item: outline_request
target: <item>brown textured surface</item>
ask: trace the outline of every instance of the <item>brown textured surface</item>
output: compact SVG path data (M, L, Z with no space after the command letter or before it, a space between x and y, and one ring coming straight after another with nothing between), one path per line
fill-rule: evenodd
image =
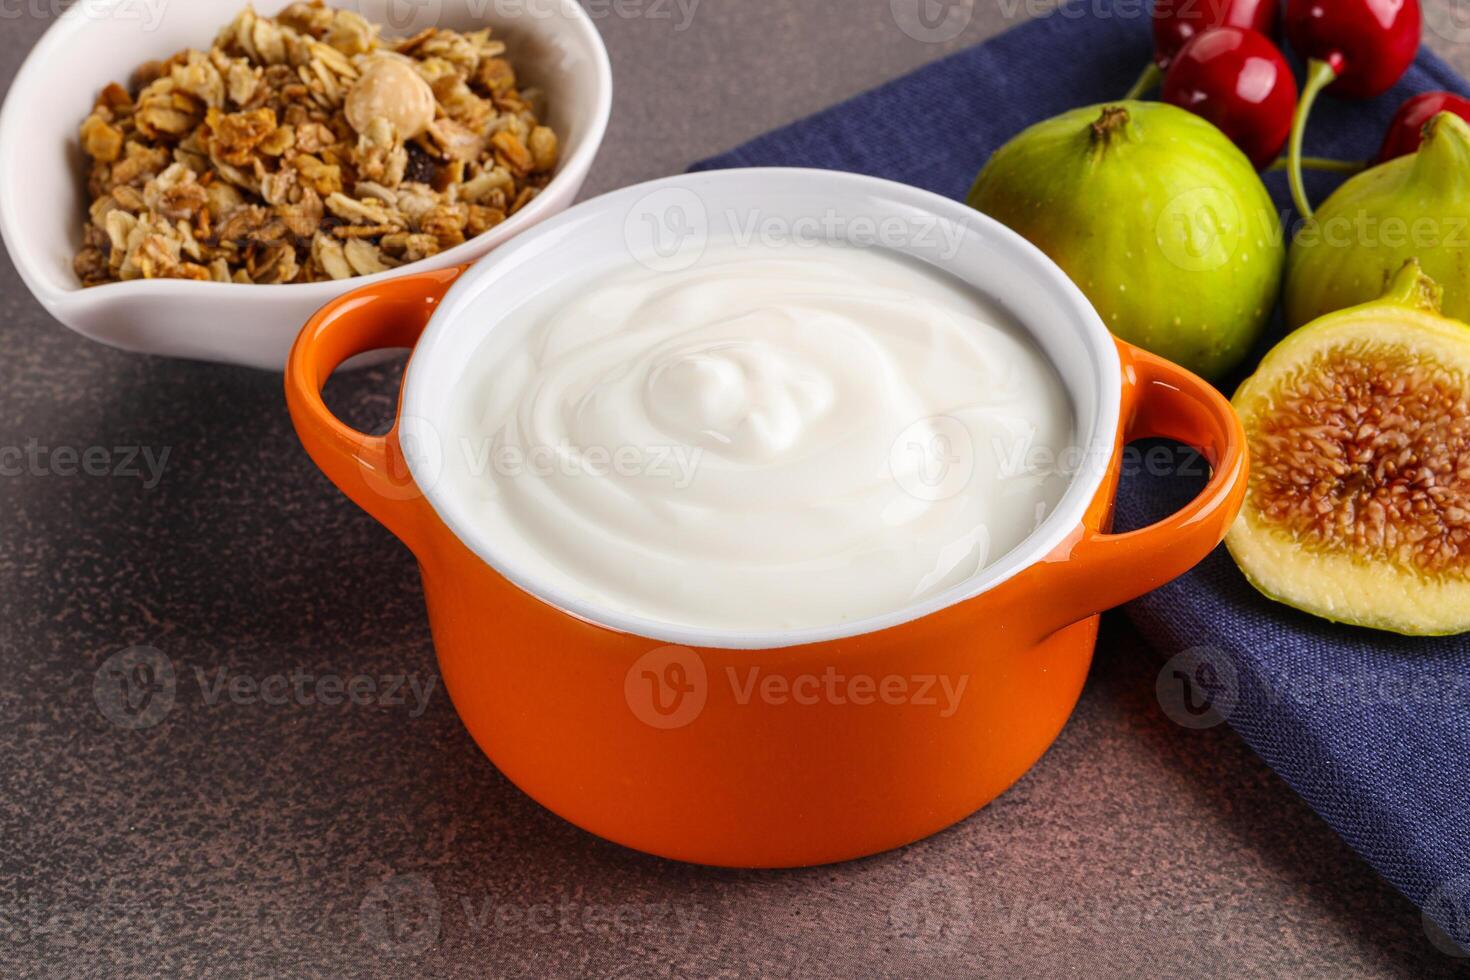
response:
M1437 975L1456 965L1431 947L1410 904L1378 879L1229 730L1188 731L1169 722L1151 694L1161 660L1115 617L1076 717L1048 758L997 804L937 838L863 863L794 873L732 873L672 865L603 843L557 820L521 795L474 748L438 687L418 718L408 706L265 704L211 694L220 669L247 676L435 674L416 573L408 553L325 482L298 449L274 375L131 356L92 345L55 325L28 295L8 262L0 263L0 446L143 446L170 453L162 481L52 473L0 477L0 663L0 973L45 975L294 974L378 976L912 975ZM704 2L684 33L665 20L603 18L620 87L612 132L588 191L655 176L883 80L1005 26L991 3L951 45L916 44L894 28L887 0ZM177 672L173 706L155 726L129 731L107 720L93 691L97 669L118 650L141 643L163 650ZM362 425L391 411L391 371L334 381L333 402ZM5 85L46 22L12 3L0 28L0 77Z

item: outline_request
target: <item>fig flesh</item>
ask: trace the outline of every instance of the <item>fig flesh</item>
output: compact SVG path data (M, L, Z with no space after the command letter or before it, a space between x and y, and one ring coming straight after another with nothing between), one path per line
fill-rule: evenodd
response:
M1169 104L1128 101L1073 110L1028 128L996 152L977 178L967 203L1019 232L1054 260L1087 296L1113 333L1206 376L1221 377L1242 361L1264 326L1278 296L1285 249L1278 215L1251 162L1218 128L1194 114Z
M1326 314L1372 300L1407 260L1416 258L1426 273L1443 287L1443 313L1470 322L1470 125L1454 113L1440 112L1425 125L1425 138L1416 152L1368 169L1344 182L1297 232L1288 256L1284 302L1287 325L1293 329Z
M1319 319L1291 335L1269 354L1232 400L1249 436L1252 468L1245 508L1225 541L1246 579L1268 597L1329 620L1411 635L1444 635L1470 631L1470 327L1437 313L1439 289L1412 260L1400 270L1381 299Z

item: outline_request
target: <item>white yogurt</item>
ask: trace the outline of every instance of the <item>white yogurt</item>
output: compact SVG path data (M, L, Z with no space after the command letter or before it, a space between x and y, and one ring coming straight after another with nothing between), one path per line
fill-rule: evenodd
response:
M532 580L607 609L673 625L720 630L766 630L829 626L895 611L962 582L1021 543L1059 500L1069 479L1057 463L1074 443L1073 407L1053 367L1005 312L956 280L895 253L838 246L713 246L694 268L669 274L631 265L589 274L578 286L511 311L466 365L456 392L440 488L460 501L504 559Z

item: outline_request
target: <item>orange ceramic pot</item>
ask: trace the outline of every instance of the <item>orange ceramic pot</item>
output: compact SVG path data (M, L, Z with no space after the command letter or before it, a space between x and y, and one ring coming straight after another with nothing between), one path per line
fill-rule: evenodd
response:
M505 775L547 808L595 834L643 851L696 863L746 867L809 866L869 855L920 839L974 813L1016 781L1049 748L1073 710L1089 668L1101 611L1140 595L1183 573L1217 546L1242 503L1247 469L1243 432L1228 403L1211 386L1177 366L1111 338L1080 292L1040 252L995 223L943 198L869 178L804 171L743 171L683 176L588 202L493 253L474 268L425 273L377 283L335 301L307 324L290 357L285 385L291 414L307 452L344 493L391 529L417 555L443 681L470 734ZM644 214L663 208L648 228L686 228L717 237L754 198L765 216L877 215L960 230L963 242L945 255L921 242L883 242L939 264L1006 300L1056 362L1072 393L1094 465L1080 467L1068 496L1027 542L959 591L931 605L835 630L739 635L666 628L567 602L517 573L437 492L425 465L404 454L405 431L437 428L441 401L466 353L495 323L476 303L535 290L537 277L579 262L577 250L633 249ZM1124 444L1155 435L1199 448L1214 470L1207 487L1183 512L1127 535L1106 533ZM343 360L379 348L416 348L406 375L398 426L384 438L361 434L332 417L321 400L321 385Z

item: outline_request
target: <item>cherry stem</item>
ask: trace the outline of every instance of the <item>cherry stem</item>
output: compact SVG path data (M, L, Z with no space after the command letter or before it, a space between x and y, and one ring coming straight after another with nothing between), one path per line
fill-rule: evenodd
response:
M1315 58L1309 60L1306 79L1293 121L1290 137L1288 160L1288 174L1293 201L1300 216L1305 220L1310 220L1314 213L1306 194L1302 176L1302 144L1307 121L1314 103L1321 91L1338 78L1338 70L1327 62Z
M1320 157L1305 156L1301 158L1301 167L1305 170L1351 174L1355 174L1367 169L1369 164L1365 161L1346 161ZM1289 164L1289 157L1280 157L1267 168L1269 172L1288 170Z
M1140 98L1159 84L1163 77L1163 72L1156 63L1150 61L1135 83L1122 98L1126 100L1135 100Z

